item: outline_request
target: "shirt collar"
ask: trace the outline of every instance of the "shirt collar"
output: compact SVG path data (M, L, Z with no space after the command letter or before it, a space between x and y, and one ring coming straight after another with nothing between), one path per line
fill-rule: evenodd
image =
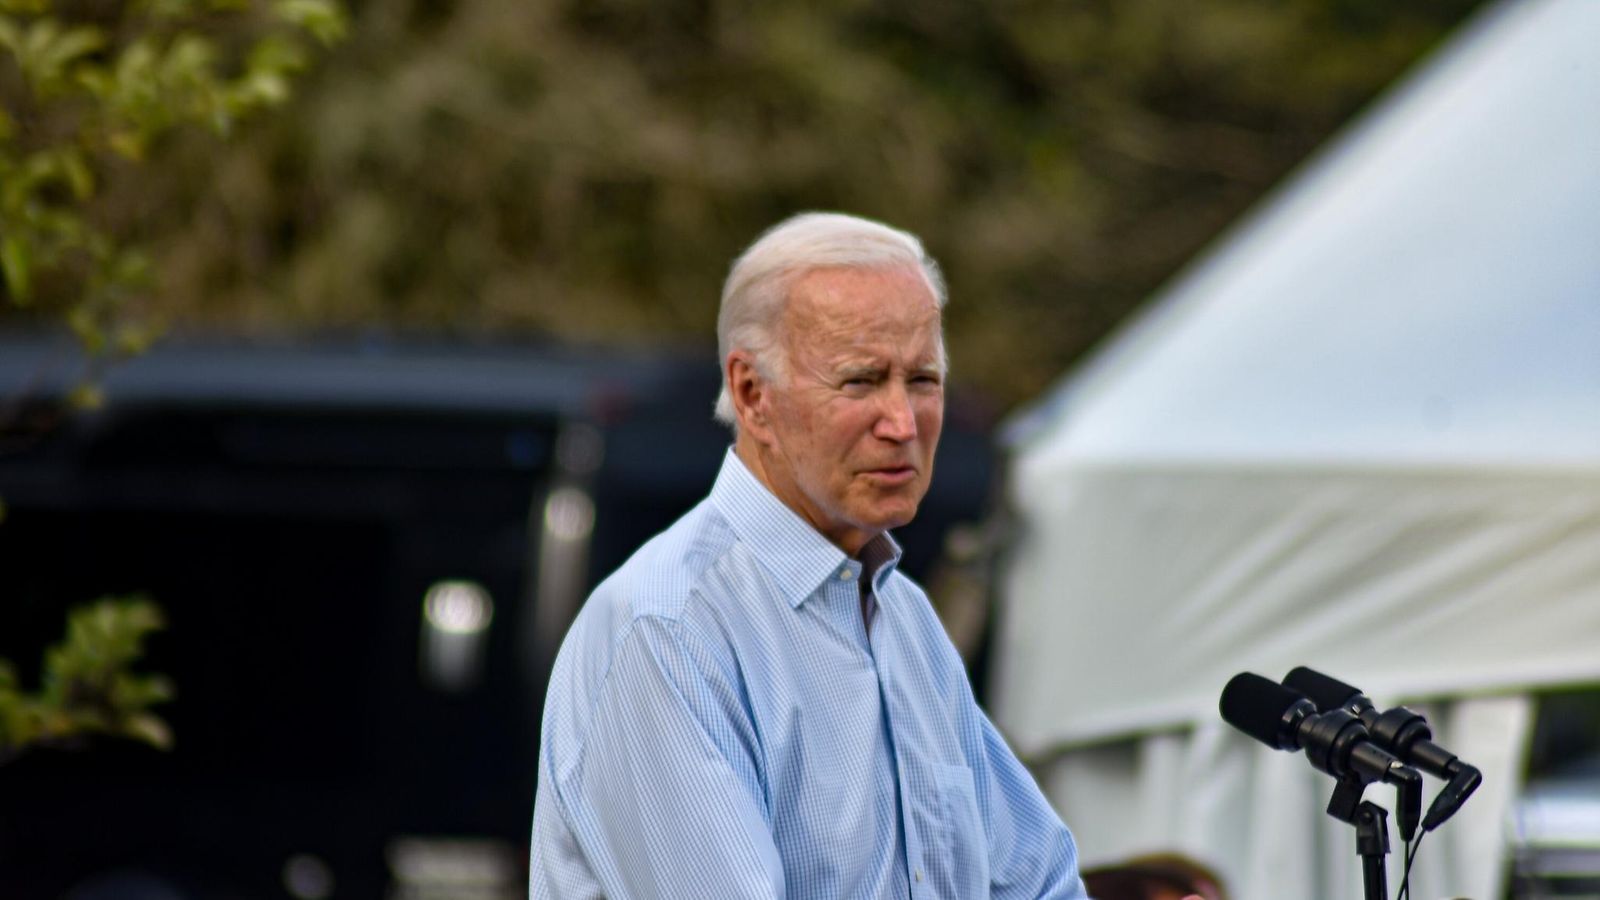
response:
M798 607L826 581L834 579L857 582L864 574L878 584L897 565L902 549L886 532L862 547L862 560L851 559L772 493L729 448L711 494L711 500L744 544L771 574L792 607Z

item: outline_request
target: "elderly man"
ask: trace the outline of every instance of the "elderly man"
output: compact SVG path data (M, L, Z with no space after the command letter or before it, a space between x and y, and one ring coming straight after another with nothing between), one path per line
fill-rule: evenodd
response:
M916 238L880 224L838 214L805 214L770 229L735 262L724 289L718 327L724 382L716 414L734 428L735 442L707 499L641 549L594 592L567 636L552 673L544 714L531 861L533 898L1074 898L1084 896L1072 837L973 699L964 671L921 589L896 569L901 552L887 532L912 520L929 484L942 421L946 361L941 330L944 284Z

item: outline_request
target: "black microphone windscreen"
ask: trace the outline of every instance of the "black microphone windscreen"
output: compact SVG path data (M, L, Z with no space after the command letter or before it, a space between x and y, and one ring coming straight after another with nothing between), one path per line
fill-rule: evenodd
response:
M1296 702L1305 699L1296 692L1257 674L1245 672L1233 677L1224 688L1219 705L1222 718L1232 726L1252 737L1275 748L1279 748L1279 733L1284 717Z
M1320 712L1325 712L1341 708L1348 702L1361 695L1360 689L1304 666L1300 666L1289 672L1283 682L1286 687L1302 694L1312 701Z

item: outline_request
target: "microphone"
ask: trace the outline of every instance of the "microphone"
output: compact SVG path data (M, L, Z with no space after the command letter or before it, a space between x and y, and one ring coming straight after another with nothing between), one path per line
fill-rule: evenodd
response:
M1303 750L1314 768L1340 779L1369 783L1377 780L1397 786L1399 826L1403 838L1409 841L1416 828L1420 807L1421 775L1373 742L1365 726L1355 714L1338 707L1319 714L1316 705L1302 694L1259 675L1247 672L1234 676L1223 689L1219 705L1222 718L1237 729L1271 747L1283 750Z
M1288 673L1283 683L1287 688L1305 695L1321 711L1344 710L1358 717L1374 740L1401 760L1448 782L1435 799L1421 823L1425 831L1431 831L1452 816L1482 782L1481 772L1432 741L1432 733L1424 717L1403 706L1380 712L1358 688L1301 665Z

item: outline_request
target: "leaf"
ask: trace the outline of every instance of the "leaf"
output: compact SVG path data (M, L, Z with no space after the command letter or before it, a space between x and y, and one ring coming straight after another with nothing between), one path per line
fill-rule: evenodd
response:
M67 313L66 322L78 339L86 354L96 357L104 348L106 337L104 331L92 310L88 306L78 305Z
M128 287L136 287L146 285L151 278L153 269L149 256L145 253L135 249L122 248L114 250L107 258L106 277L110 283Z
M3 268L5 281L8 293L14 303L19 306L27 306L31 298L30 265L28 250L22 239L14 234L6 234L0 241L0 268Z
M129 718L124 727L124 733L128 736L142 741L161 750L169 750L173 745L173 737L170 727L161 719L153 714L143 713Z
M67 398L67 402L72 409L80 411L93 411L103 408L105 401L105 397L103 389L97 385L84 383L74 388Z
M162 66L167 77L191 83L202 83L207 80L216 57L216 48L210 40L194 33L182 33L173 43Z
M87 200L93 195L95 186L93 174L81 151L74 147L70 147L63 150L60 155L60 165L61 173L71 189L75 198L79 200Z
M307 63L306 54L298 43L280 36L269 36L264 38L254 46L247 57L246 72L251 73L262 71L291 72L303 69Z
M171 700L174 695L174 690L169 680L159 676L138 676L123 674L117 680L115 687L115 699L118 704L133 707L143 707Z
M117 352L125 356L133 356L145 353L160 336L163 330L159 324L145 323L141 325L124 325L117 330L114 342Z
M239 88L241 105L278 105L284 103L290 96L289 82L279 71L253 71L246 76Z
M280 18L307 31L325 45L330 45L342 39L346 32L346 22L342 9L335 3L324 0L279 0L274 9Z
M97 52L106 46L105 36L97 29L90 26L80 26L68 30L55 39L46 49L44 64L51 73L58 74L83 57Z
M55 18L43 18L35 21L21 36L20 46L14 48L17 64L25 77L34 84L37 90L48 90L61 81L63 67L82 40L81 36L75 38L72 31L64 33L60 24Z

